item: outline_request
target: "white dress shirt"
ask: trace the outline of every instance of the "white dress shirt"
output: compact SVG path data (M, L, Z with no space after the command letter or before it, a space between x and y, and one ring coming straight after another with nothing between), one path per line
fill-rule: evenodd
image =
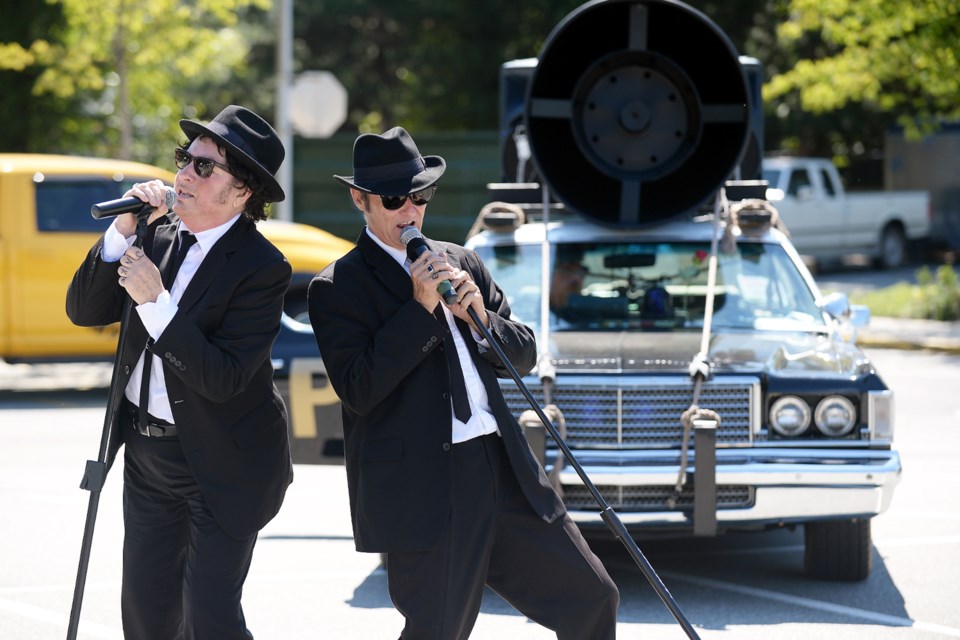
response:
M178 310L177 304L205 257L216 243L236 222L242 214L238 214L222 225L195 234L197 242L190 247L169 291L164 290L155 301L139 304L135 308L149 335L157 341ZM174 423L166 388L161 359L154 354L150 375L148 413L157 418ZM105 233L101 257L106 262L117 262L135 240L135 236L126 238L116 230L114 221ZM138 406L144 358L142 354L125 389L125 396L133 405ZM186 229L179 222L177 232Z
M455 323L455 318L446 305L441 303L442 309L455 344L463 372L466 389L471 410L471 416L465 424L457 419L452 409L452 396L451 401L452 431L451 442L456 443L466 441L476 437L499 432L496 420L490 408L488 395L462 335ZM391 247L382 242L368 227L366 233L410 274L410 264L405 251ZM472 337L481 345L486 345L486 339L478 334L471 328Z

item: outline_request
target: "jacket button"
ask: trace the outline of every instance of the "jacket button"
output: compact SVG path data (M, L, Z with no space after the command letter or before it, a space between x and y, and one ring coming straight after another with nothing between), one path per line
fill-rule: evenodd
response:
M426 353L427 352L429 351L429 345L424 345L422 348L422 352Z
M447 400L449 400L449 394L445 392L442 395L442 399Z
M178 368L182 371L185 371L187 367L186 366L182 364L177 364Z
M171 352L167 351L166 353L165 351L164 357L168 359L172 359L172 357L173 357Z
M124 367L124 373L129 375L131 371L129 364Z
M445 442L442 446L444 452L451 450L451 446L450 443Z

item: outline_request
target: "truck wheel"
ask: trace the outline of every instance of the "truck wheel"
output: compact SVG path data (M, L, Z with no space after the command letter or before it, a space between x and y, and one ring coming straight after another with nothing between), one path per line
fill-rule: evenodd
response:
M804 562L805 570L810 577L823 580L852 582L865 580L872 569L872 549L870 519L851 519L839 521L811 522L805 524L805 547Z
M903 230L898 224L890 224L883 231L880 240L879 254L877 262L877 266L886 269L896 268L900 266L904 263L906 254L906 238Z

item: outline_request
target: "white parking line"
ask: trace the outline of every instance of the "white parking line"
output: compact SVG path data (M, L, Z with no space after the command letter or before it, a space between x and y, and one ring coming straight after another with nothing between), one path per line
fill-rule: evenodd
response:
M0 610L22 617L57 626L66 631L69 624L69 616L39 607L11 600L0 598ZM81 620L78 629L78 637L111 640L123 640L123 634L121 630L112 628L93 622Z
M880 624L914 628L960 639L960 629L937 624L919 621L836 604L828 602L739 585L737 584L672 572L659 572L670 579L741 594L776 602L844 615Z

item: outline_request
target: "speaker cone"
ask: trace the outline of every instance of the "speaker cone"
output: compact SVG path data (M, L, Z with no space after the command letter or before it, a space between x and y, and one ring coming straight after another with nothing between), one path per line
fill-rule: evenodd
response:
M746 82L735 51L725 34L701 13L680 2L668 0L595 0L571 12L548 37L529 83L524 114L531 153L543 181L564 205L599 222L619 226L641 226L660 222L696 208L716 192L737 165L747 144L750 116Z

